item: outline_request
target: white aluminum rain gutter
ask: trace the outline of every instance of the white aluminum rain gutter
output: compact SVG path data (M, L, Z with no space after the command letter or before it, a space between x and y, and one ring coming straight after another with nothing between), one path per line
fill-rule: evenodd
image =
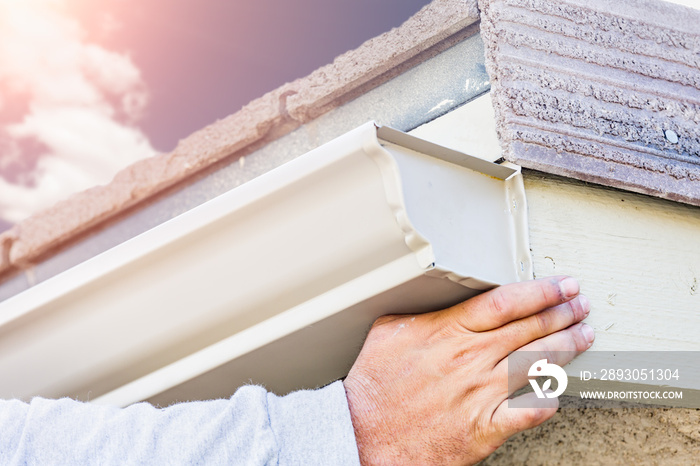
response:
M0 397L66 396L123 406L144 399L164 406L176 401L230 396L238 385L254 381L280 393L325 384L346 374L358 352L370 323L381 314L407 312L422 312L446 307L497 285L532 277L528 246L525 195L518 166L498 165L418 139L401 132L369 123L305 155L5 301L0 304Z

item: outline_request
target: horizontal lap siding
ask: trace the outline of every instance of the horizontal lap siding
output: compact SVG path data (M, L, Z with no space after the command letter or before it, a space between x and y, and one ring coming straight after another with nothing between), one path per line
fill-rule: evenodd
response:
M580 279L582 291L592 301L592 312L587 320L597 332L593 350L654 350L700 351L700 240L700 208L530 171L526 171L524 177L529 209L530 237L535 275L539 277L557 274L570 274Z

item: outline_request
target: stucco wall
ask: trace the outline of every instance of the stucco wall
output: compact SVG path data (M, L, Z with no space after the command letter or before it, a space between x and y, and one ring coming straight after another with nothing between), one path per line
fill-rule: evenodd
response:
M678 465L696 465L700 456L700 409L662 408L615 408L611 409L585 408L582 402L569 397L561 399L559 412L551 420L539 427L516 435L481 464L488 465L610 465L655 465L659 464Z

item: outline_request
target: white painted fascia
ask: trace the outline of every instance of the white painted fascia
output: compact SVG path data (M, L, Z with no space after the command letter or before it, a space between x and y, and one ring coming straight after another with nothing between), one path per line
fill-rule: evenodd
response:
M490 92L488 92L445 114L410 131L410 134L425 140L436 142L443 146L487 160L494 162L502 157L502 152L496 129L496 121Z
M0 304L0 398L69 397L121 405L146 400L163 405L180 400L230 396L238 385L252 381L282 393L298 388L319 386L345 375L358 352L370 323L382 313L423 312L451 305L498 284L531 278L532 272L528 246L525 196L518 166L496 165L370 122L313 151L5 301Z

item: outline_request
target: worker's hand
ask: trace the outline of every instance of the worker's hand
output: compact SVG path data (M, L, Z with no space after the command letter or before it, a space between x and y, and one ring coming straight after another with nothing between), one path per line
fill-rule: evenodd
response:
M555 277L502 286L448 309L421 315L382 316L374 324L357 359L344 382L362 464L471 464L485 458L515 433L537 426L554 415L558 407L558 399L547 399L548 407L508 408L506 400L514 387L509 392L507 358L510 352L520 350L541 352L541 358L562 366L591 346L594 336L592 328L579 322L589 314L589 301L580 293L576 279L565 277ZM523 373L520 386L527 384L527 373Z

